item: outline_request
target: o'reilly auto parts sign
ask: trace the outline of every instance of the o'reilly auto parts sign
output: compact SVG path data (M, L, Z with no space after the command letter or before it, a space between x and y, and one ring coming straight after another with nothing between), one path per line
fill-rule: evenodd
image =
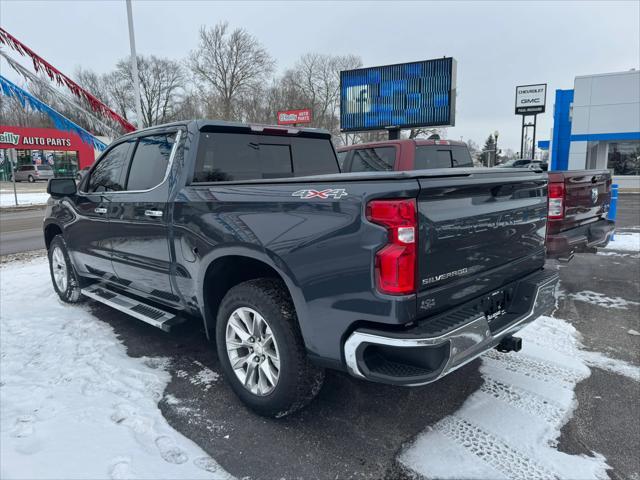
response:
M528 115L531 114L543 113L545 110L547 84L537 84L533 85L516 86L516 90L515 113Z

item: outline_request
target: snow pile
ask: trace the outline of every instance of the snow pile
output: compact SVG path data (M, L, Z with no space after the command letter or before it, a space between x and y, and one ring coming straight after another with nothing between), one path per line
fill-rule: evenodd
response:
M640 233L636 232L615 232L614 239L604 248L611 250L638 252L640 251Z
M30 193L20 192L17 194L18 200L18 206L29 205L46 204L49 197L49 194L45 192L34 192ZM13 192L9 193L0 193L0 207L12 207L16 206Z
M165 359L130 358L110 326L96 319L83 307L66 305L59 301L51 286L47 263L41 258L28 263L9 264L0 268L0 350L1 354L0 389L0 478L122 479L127 478L229 478L228 474L195 444L170 427L157 406L170 377L164 369Z
M582 356L577 331L565 321L549 317L542 317L521 331L523 350L518 353L501 354L493 350L483 356L481 371L485 381L480 390L473 394L455 414L445 418L421 434L414 443L402 452L399 459L407 468L427 478L486 479L526 478L533 479L565 478L608 479L606 458L594 452L593 456L571 455L557 451L556 444L562 427L569 419L575 407L574 385L590 375L586 360Z
M623 309L627 310L628 306L639 305L640 303L634 301L626 300L620 297L608 297L601 293L591 291L583 291L573 294L567 295L571 298L578 301L589 303L606 308Z

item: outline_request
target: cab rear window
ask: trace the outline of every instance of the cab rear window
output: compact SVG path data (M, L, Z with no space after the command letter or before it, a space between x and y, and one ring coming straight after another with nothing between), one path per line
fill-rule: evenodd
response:
M469 153L468 149L464 146L453 145L449 146L439 145L424 145L416 147L415 169L455 168L466 168L473 167L473 162Z
M290 137L284 136L235 133L216 133L202 132L200 139L193 182L208 182L282 178L321 174L339 173L338 162L330 140L324 139Z

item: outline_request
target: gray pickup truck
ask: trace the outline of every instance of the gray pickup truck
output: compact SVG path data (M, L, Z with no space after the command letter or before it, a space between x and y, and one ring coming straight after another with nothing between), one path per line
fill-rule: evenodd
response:
M325 368L339 369L361 379L407 386L431 383L493 348L505 351L519 350L519 341L513 334L553 306L557 274L544 269L547 210L547 177L537 172L466 168L341 174L328 131L269 127L209 121L188 121L150 128L122 136L108 147L77 187L72 179L51 179L44 231L54 289L64 301L75 302L86 296L166 331L181 321L201 319L208 337L215 340L222 371L239 398L261 415L282 416L301 408L319 392Z

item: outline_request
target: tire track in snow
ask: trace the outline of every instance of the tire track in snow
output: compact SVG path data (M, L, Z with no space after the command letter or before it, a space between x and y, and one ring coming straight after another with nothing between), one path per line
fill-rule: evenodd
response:
M480 389L480 391L497 399L513 406L525 412L533 414L543 419L549 423L555 423L559 422L563 419L564 415L562 408L551 401L543 398L537 394L503 382L487 377Z
M442 420L435 425L434 429L457 443L465 449L486 462L509 478L536 480L560 479L560 476L531 459L525 454L518 451L500 439L467 420L458 418L454 415Z
M563 388L569 389L573 389L576 383L585 377L578 372L550 363L532 358L520 353L515 354L511 353L503 354L491 349L482 357L484 361L512 372L520 374L546 382L556 383Z
M483 355L481 371L485 383L465 403L458 411L424 431L399 455L398 460L408 471L425 478L494 479L498 477L536 479L567 478L595 479L606 478L608 466L604 457L594 452L592 456L566 454L557 450L557 441L562 427L570 417L575 405L575 385L589 374L578 337L576 330L565 321L549 317L542 317L522 331L523 349L520 353L503 354L493 350ZM537 344L530 339L540 339Z

